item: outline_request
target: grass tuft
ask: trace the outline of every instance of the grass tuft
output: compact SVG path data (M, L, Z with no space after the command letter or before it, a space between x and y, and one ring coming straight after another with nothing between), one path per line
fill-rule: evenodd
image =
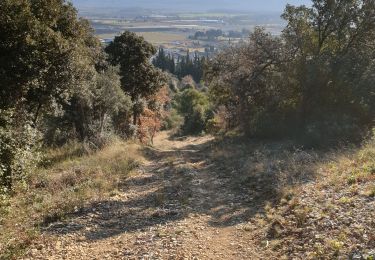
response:
M142 157L138 152L138 144L116 141L101 150L96 152L87 151L84 146L77 143L73 143L60 148L48 150L45 155L45 160L34 174L28 177L27 184L17 186L13 195L8 197L4 196L0 198L0 223L2 232L0 234L0 259L15 259L22 255L27 247L38 237L40 227L65 219L71 213L90 202L112 196L119 191L122 182L132 170L139 166L142 161Z

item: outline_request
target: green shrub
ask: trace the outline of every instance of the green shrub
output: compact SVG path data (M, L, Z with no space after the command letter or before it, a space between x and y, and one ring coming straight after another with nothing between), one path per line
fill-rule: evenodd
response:
M216 134L220 132L221 128L220 123L218 119L219 118L213 118L209 120L208 119L206 127L206 131L211 134Z
M305 132L304 141L309 145L331 145L335 144L339 142L351 142L360 141L361 134L363 133L358 123L356 123L355 119L351 117L343 115L330 115L316 120L312 120L307 124Z
M28 175L36 166L40 158L38 151L38 144L39 134L37 130L31 126L31 124L19 114L17 114L12 111L8 111L0 110L0 192L2 193L11 191L14 184L21 182L23 183Z
M210 103L207 96L203 93L193 88L186 89L176 97L177 102L176 106L178 111L180 115L184 117L184 122L181 128L183 134L199 134L206 129L206 125L209 120L213 118L213 114L212 112Z
M169 113L169 114L164 120L162 128L164 130L170 130L180 128L183 123L184 120L182 116L177 113L176 109L171 109L171 110Z

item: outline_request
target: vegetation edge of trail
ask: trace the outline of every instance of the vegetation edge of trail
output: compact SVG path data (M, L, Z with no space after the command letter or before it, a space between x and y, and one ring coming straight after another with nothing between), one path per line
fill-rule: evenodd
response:
M33 175L29 176L27 187L21 184L16 186L12 196L5 196L1 197L0 217L1 231L0 240L0 259L14 259L20 257L27 251L28 247L38 242L43 229L52 223L65 220L73 213L78 213L83 207L88 206L97 201L105 200L119 194L122 184L129 174L143 164L143 158L139 144L117 140L112 142L99 151L87 153L86 147L79 143L71 144L55 149L50 149L45 156L44 164L37 168Z

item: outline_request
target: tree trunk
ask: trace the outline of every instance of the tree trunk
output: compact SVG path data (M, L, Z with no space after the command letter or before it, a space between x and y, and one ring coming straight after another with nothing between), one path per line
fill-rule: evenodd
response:
M137 119L138 119L136 111L133 111L133 125L137 125Z
M104 122L106 115L105 111L104 113L101 113L100 118L100 136L102 136L104 131Z
M36 127L36 125L39 115L40 110L42 106L42 105L43 104L39 103L33 119L33 126Z

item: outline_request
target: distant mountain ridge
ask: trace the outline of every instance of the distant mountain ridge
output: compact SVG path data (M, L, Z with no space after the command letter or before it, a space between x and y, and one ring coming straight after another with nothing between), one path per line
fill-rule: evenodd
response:
M225 9L237 11L250 11L259 12L263 11L270 12L282 12L288 2L289 3L295 5L303 5L301 4L309 5L311 1L309 0L161 0L157 1L149 0L77 0L71 0L78 9L85 8L128 8L137 7L151 9L171 11L206 11L214 9Z

